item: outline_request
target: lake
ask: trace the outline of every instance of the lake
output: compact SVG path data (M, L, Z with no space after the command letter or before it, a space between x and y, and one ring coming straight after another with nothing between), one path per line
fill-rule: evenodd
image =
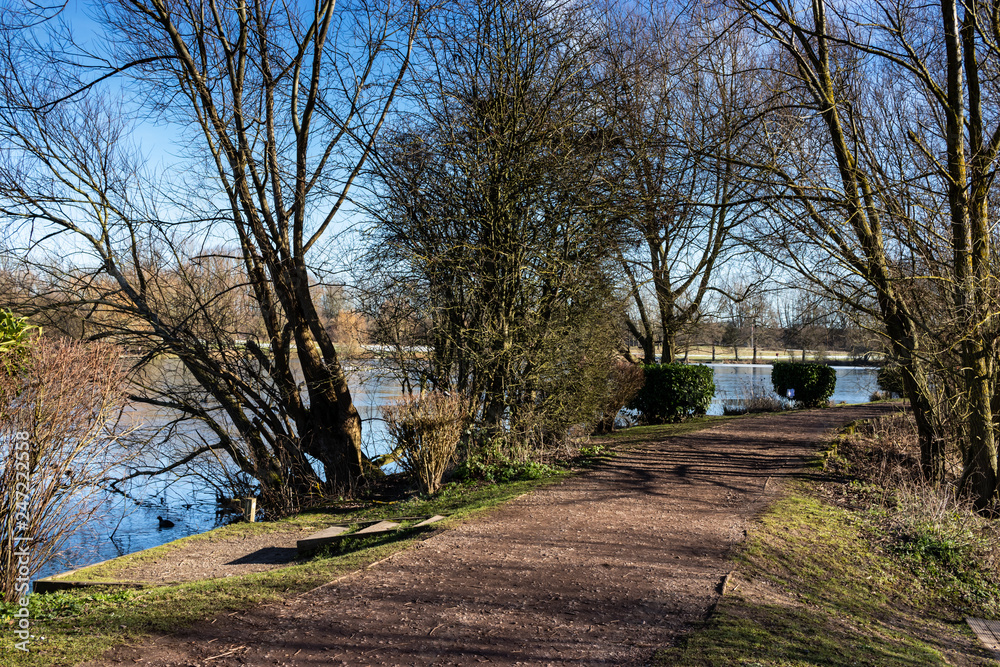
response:
M38 576L43 577L165 543L184 536L200 533L218 526L226 519L216 514L215 492L189 478L168 478L132 485L128 498L110 497L103 508L101 518L90 523L74 538L64 558L45 567ZM380 379L375 373L354 369L352 388L356 405L364 421L364 439L366 454L374 456L388 451L387 440L378 411L379 407L401 394L397 383ZM709 364L713 369L716 385L716 394L708 414L722 414L722 402L727 399L742 398L750 382L770 387L771 365L733 364ZM866 367L837 367L837 386L831 401L849 403L866 402L877 387L875 379L877 369ZM139 407L135 418L150 420L164 419L163 414ZM161 530L156 516L162 516L175 522L175 528Z
M713 369L716 391L708 415L722 415L722 402L727 399L738 399L743 397L749 384L762 385L771 391L771 364L705 364ZM856 403L867 402L877 387L876 377L878 369L871 367L835 367L837 378L835 391L831 398L832 403Z

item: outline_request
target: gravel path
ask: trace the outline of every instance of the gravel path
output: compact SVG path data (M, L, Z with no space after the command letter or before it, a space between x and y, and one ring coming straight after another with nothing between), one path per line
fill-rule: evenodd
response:
M630 448L585 474L517 499L485 517L451 529L374 566L294 598L153 639L141 646L116 648L93 665L468 665L472 664L527 665L646 664L656 648L669 646L707 614L718 598L717 587L728 570L727 556L787 477L803 474L802 458L814 453L830 430L855 419L875 417L895 407L875 404L742 419L692 434Z

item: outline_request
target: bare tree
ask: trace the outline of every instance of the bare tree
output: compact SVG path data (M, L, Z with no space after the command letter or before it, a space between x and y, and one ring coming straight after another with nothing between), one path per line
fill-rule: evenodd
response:
M58 557L69 539L100 511L100 501L112 475L121 474L126 458L118 440L124 433L117 426L124 400L125 375L116 349L106 344L89 344L49 338L37 339L24 354L11 364L9 351L0 352L5 367L0 372L0 421L3 425L0 453L0 600L13 601L26 596L28 580L43 566Z
M768 295L758 283L734 283L726 287L727 297L722 306L722 311L729 320L725 336L729 345L733 346L736 359L739 361L738 344L747 344L752 350L751 363L756 364L758 360L758 348L762 341L768 341L774 324L774 309Z
M0 209L7 220L11 250L31 265L44 292L97 310L89 336L109 338L143 353L137 398L203 424L199 440L141 476L180 466L213 452L257 478L266 504L270 493L298 498L315 491L351 489L365 472L360 421L337 350L317 310L311 289L329 257L330 239L409 66L411 47L423 9L413 1L282 3L271 0L117 0L101 6L101 51L87 50L53 19L28 30L6 25L0 129L8 148L0 164ZM155 174L129 137L153 125L172 135L170 163ZM179 360L176 373L147 383L164 354Z
M782 229L770 229L769 239L779 239L784 263L861 312L879 317L895 357L902 364L904 383L919 426L924 474L932 483L944 480L945 411L960 425L956 438L965 458L960 487L970 489L979 508L987 507L997 492L997 451L993 432L996 302L995 255L988 223L992 173L1000 144L1000 120L995 111L998 24L996 15L975 1L961 6L949 0L920 6L895 0L834 7L821 0L806 9L781 0L739 4L776 48L775 80L784 92L767 134L772 158L762 166L776 198L774 221L782 221Z
M694 10L672 15L655 9L641 14L635 5L622 6L610 14L603 60L607 78L615 83L605 90L607 111L615 119L613 151L609 153L608 179L615 183L615 212L631 230L619 258L635 316L627 321L630 332L641 343L645 363L655 362L655 339L662 338L661 362L677 361L677 336L698 318L716 269L739 251L733 233L756 210L755 183L741 177L741 167L730 158L752 151L755 119L750 113L757 105L756 80L748 74L753 62L753 45L745 41L746 29L724 15L710 19Z

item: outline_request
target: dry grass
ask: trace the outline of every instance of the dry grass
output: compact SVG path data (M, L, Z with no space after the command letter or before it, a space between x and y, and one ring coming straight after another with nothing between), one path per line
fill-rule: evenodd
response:
M919 447L915 426L909 414L901 412L858 427L838 439L835 455L829 459L828 468L851 481L835 486L840 502L862 512L866 518L870 539L884 550L898 555L950 593L957 607L1000 617L1000 533L997 520L978 515L969 499L958 496L953 483L960 469L957 453L950 464L952 482L937 486L924 483L919 461Z
M402 454L399 461L404 470L416 477L423 492L430 494L436 493L441 488L441 480L454 455L464 428L464 409L460 397L439 392L431 392L418 396L406 396L381 408L387 429Z
M739 396L735 398L727 398L722 400L723 414L727 416L761 413L778 412L789 409L789 403L774 392L770 380L764 379L748 379L741 382L739 389Z

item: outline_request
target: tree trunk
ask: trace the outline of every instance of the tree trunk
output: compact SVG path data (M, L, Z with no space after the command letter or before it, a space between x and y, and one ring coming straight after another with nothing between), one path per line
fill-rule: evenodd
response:
M904 389L911 406L917 427L921 454L921 469L926 482L937 486L945 481L945 442L937 430L935 415L929 385L919 356L920 350L912 331L914 324L902 313L896 307L891 293L885 293L882 300L883 319L892 342L893 352L902 369Z
M970 491L977 510L984 510L991 502L997 490L997 451L994 434L992 409L990 403L990 389L985 360L980 346L974 341L968 341L965 365L966 388L970 413L967 422L968 441L965 452L963 478L966 486L959 492Z
M663 364L675 363L677 359L676 346L673 336L667 337L665 334L662 346L660 363Z

